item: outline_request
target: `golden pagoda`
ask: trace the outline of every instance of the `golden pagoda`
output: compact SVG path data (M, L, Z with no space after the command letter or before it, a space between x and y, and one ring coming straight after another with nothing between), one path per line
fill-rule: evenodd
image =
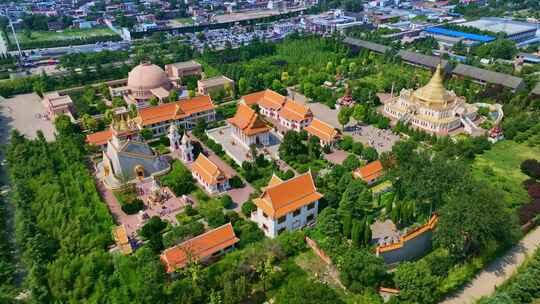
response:
M474 122L477 117L477 108L473 105L467 103L463 97L459 97L453 91L447 90L444 86L442 70L440 65L438 65L432 77L426 85L416 90L405 89L401 90L399 96L389 98L384 101L383 115L391 119L396 123L399 121L415 128L420 129L431 134L442 135L448 135L452 133L459 133L463 131L469 133L473 133L477 128Z

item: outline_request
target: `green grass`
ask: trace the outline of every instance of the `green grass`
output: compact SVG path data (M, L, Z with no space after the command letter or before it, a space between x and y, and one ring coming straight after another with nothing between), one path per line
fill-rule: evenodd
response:
M473 176L489 183L504 191L504 200L512 206L517 206L528 202L529 198L527 192L522 186L522 182L528 178L520 169L520 165L524 160L533 158L540 159L540 150L528 146L524 144L519 144L513 141L505 140L493 145L492 149L477 157L473 164Z
M185 18L175 18L174 21L184 24L188 24L190 25L194 23L193 19L191 17L187 17Z
M53 31L31 31L31 36L29 37L20 31L16 32L18 38L20 43L22 44L30 42L56 41L61 40L71 40L81 38L88 38L98 36L113 36L118 35L108 28L94 28L92 29L69 29L57 32ZM10 41L14 41L12 32L9 35Z

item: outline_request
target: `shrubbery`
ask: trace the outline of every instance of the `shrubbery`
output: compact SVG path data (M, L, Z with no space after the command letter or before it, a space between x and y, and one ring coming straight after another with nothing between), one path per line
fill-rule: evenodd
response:
M144 203L143 201L139 199L136 199L131 202L122 204L122 211L129 215L138 213L141 209L142 211L144 207Z

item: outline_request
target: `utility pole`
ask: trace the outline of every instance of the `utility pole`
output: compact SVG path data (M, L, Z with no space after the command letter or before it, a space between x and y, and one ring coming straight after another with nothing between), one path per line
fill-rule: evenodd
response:
M18 51L19 57L19 67L23 68L22 67L22 63L23 59L22 53L17 35L16 34L7 9L5 9L5 14L8 20L9 25L13 34Z

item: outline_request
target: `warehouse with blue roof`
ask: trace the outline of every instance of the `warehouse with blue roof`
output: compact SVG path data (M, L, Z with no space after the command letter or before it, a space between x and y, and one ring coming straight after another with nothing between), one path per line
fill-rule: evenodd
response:
M496 37L485 35L475 34L452 30L447 29L439 27L431 27L423 30L423 36L430 36L437 40L440 44L446 47L451 47L459 42L463 43L463 44L468 47L493 41L497 38Z

